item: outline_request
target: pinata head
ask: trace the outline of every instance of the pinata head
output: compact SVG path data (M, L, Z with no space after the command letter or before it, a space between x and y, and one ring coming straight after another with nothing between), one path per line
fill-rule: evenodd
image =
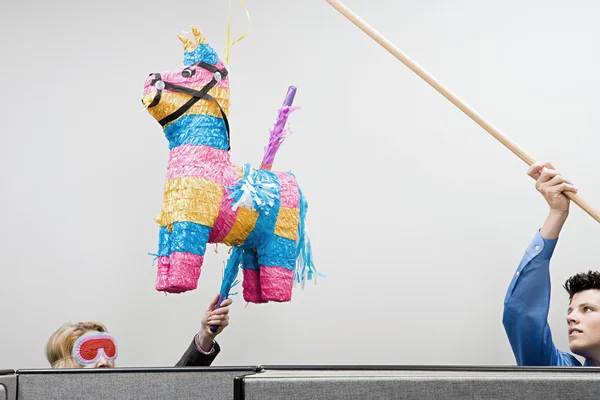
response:
M170 71L149 74L144 85L142 102L149 112L162 126L171 148L184 144L205 145L220 149L229 150L229 127L227 119L229 107L229 83L228 70L198 28L192 26L193 40L183 35L177 35L183 44L184 54L184 66Z

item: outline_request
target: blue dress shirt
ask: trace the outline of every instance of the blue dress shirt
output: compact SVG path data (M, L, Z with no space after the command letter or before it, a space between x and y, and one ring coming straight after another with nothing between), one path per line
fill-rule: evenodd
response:
M559 351L553 343L551 331L547 321L549 311L551 288L549 265L557 240L544 239L538 231L520 263L506 294L504 305L503 324L518 365L523 366L581 366L580 362L571 354ZM593 366L586 361L585 366Z

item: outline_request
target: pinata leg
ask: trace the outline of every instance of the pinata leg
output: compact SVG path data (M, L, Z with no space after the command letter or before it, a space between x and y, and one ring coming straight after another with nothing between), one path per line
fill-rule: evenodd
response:
M175 222L172 226L172 231L169 238L170 249L171 251L168 268L165 275L161 279L161 290L170 293L180 293L196 289L198 280L200 276L203 258L211 228L207 226L191 222Z
M260 267L260 281L261 295L264 300L279 302L286 302L291 300L294 272L294 268L296 260L296 251L297 245L296 241L281 237L277 235L273 235L264 245L258 249L258 259Z
M168 274L170 267L170 254L171 256L170 239L171 233L166 226L161 226L159 232L158 264L156 282L155 286L157 291L164 291L168 284Z
M170 268L170 256L163 256L158 258L158 267L155 287L157 291L165 291L168 285L168 272Z
M244 249L243 254L243 281L242 283L244 300L251 303L265 303L268 301L262 298L260 286L260 268L258 262L258 256L255 249Z

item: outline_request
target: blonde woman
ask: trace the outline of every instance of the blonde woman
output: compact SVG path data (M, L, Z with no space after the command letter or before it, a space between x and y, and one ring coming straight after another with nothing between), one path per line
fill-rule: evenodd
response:
M79 322L74 324L68 323L63 325L52 334L46 345L46 357L52 368L113 368L118 354L118 348L116 340L108 331L104 324L97 322ZM190 346L175 366L179 367L188 366L210 366L220 351L220 347L215 339L229 323L229 306L232 302L231 298L224 300L219 308L215 310L218 299L218 294L206 310L201 321L201 329L195 336ZM219 327L216 332L211 332L210 325Z

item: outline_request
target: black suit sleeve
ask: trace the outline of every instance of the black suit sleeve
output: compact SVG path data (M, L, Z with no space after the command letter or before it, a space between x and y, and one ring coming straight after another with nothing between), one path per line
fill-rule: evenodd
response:
M206 366L210 366L220 351L220 346L215 340L214 347L214 352L211 354L204 354L199 351L196 346L194 337L191 343L187 350L183 355L175 367L183 367Z

